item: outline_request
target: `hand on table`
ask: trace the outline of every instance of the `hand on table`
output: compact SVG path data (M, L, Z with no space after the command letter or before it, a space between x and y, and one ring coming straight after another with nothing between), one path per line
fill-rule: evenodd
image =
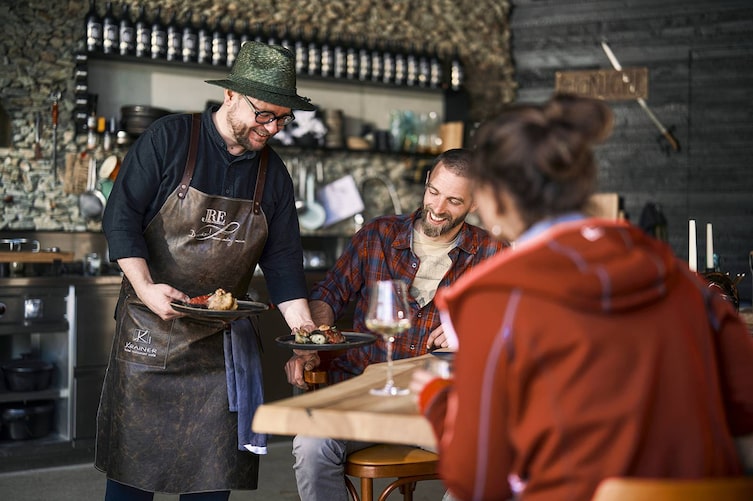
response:
M442 325L434 329L430 334L427 341L427 348L431 350L433 348L447 348L449 344Z

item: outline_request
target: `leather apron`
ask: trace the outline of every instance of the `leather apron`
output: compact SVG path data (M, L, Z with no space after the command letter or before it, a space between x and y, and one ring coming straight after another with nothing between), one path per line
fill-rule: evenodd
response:
M257 487L259 458L255 454L238 450L237 415L229 411L222 335L227 327L222 321L179 318L165 322L145 307L137 297L128 281L124 279L117 311L117 327L98 412L95 466L114 480L149 492L184 493L222 490L253 489ZM195 164L199 119L194 115L192 138L183 179L144 232L150 255L148 266L155 283L167 283L193 297L212 292L220 287L241 298L245 295L267 238L268 229L261 202L266 172L267 149L262 150L253 201L205 194L189 186Z

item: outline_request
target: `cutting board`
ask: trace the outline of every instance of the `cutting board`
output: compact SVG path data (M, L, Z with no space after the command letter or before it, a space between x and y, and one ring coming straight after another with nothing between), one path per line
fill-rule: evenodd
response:
M42 263L65 262L72 262L74 259L74 252L46 252L42 251L38 252L23 252L0 252L0 262Z

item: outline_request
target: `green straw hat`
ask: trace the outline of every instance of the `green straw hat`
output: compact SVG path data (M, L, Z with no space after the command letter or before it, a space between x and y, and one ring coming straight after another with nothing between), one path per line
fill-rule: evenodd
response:
M309 98L298 96L296 88L295 57L291 51L282 46L266 44L254 41L247 41L241 48L227 78L220 80L206 80L207 83L220 86L265 102L297 110L313 111L317 108L311 103Z

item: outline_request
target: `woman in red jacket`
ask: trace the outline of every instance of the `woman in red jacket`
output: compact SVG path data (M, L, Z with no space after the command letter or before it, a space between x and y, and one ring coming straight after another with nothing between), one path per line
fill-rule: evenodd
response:
M445 332L454 333L459 342L453 381L437 380L420 370L411 385L438 436L441 475L452 495L463 500L507 499L517 494L521 500L589 500L600 480L612 476L688 478L741 475L742 467L733 439L753 433L753 340L732 306L714 292L662 243L627 223L587 217L583 210L597 183L592 145L605 139L611 131L612 113L603 102L569 96L556 96L543 105L515 105L477 132L473 175L480 217L493 236L514 241L514 249L490 259L437 295Z

